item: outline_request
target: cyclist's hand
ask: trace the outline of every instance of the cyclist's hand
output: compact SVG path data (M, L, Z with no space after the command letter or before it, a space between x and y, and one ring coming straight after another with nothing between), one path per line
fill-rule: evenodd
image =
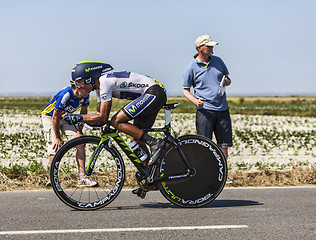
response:
M79 122L82 122L83 120L83 116L79 114L75 114L69 113L67 115L62 118L68 123L68 124L73 125Z

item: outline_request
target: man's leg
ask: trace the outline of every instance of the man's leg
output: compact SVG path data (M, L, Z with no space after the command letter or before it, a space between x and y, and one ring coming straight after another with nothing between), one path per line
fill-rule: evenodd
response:
M216 117L217 118L215 130L215 135L217 143L217 144L220 148L224 154L225 158L228 159L228 148L232 146L232 130L231 121L230 117L229 110L221 112L217 112Z
M228 159L228 148L226 147L220 147L220 148L222 151L224 155L226 160Z
M196 115L196 126L197 134L207 137L212 140L212 136L215 126L215 117L213 111L206 110L202 109L204 110L197 110Z

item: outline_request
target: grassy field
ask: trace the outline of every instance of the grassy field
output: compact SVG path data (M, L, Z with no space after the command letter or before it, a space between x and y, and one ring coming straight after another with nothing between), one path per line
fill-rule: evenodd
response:
M316 117L316 97L228 97L231 114L243 114L252 115L256 114L263 115L298 116L311 117ZM32 110L41 110L47 104L51 97L0 97L0 109L9 109ZM184 97L168 97L168 103L177 102L181 103L181 106L174 110L174 112L181 113L195 113L195 106L187 101ZM115 99L112 106L112 110L116 111L123 107L127 103L126 100ZM96 101L94 97L92 97L89 109L90 113L94 111L96 107Z
M234 146L230 149L229 170L229 178L234 181L233 186L276 186L310 184L316 184L316 169L315 165L316 151L315 133L316 125L316 97L228 97L232 117ZM0 191L16 189L26 189L43 188L48 178L48 169L44 162L46 155L45 142L43 138L43 130L39 119L40 111L50 99L50 97L0 97L0 143L1 147L0 158L3 164L15 159L14 163L5 166L0 164ZM182 105L174 110L173 121L173 126L179 135L194 133L195 129L194 122L195 106L182 97L169 97L168 102L178 102ZM112 111L117 111L126 104L126 100L114 100ZM135 187L134 173L128 172L126 187ZM96 105L96 100L92 97L89 111L94 112ZM163 123L163 114L157 118L158 125ZM21 164L21 160L26 160L27 164Z

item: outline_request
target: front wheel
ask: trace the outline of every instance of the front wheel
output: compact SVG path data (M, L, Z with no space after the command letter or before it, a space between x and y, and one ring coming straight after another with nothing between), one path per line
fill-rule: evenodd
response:
M101 140L101 138L94 136L81 136L71 140L62 146L56 154L51 164L50 177L53 189L56 194L66 205L79 210L95 210L107 205L117 197L123 186L125 178L125 168L123 160L120 154L116 148L112 146L110 141L102 148L94 166L92 174L89 177L90 183L96 183L96 186L89 186L89 182L84 183L79 181L79 175L83 175L90 158L96 150Z
M157 186L164 197L173 204L183 207L201 207L213 201L221 192L226 182L227 176L227 165L226 160L222 152L216 144L209 139L205 137L197 135L187 135L179 137L179 143L185 154L196 171L195 175L186 178L158 183ZM161 161L158 167L157 175L162 177L163 176L173 175L186 172L186 168L182 159L176 148L170 144L166 148Z

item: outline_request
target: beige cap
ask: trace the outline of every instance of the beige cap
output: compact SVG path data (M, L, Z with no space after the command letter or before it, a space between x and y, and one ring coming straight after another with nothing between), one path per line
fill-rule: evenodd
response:
M195 42L195 46L198 47L204 45L209 46L213 46L218 45L218 42L213 41L210 36L206 35L202 35L198 37Z

